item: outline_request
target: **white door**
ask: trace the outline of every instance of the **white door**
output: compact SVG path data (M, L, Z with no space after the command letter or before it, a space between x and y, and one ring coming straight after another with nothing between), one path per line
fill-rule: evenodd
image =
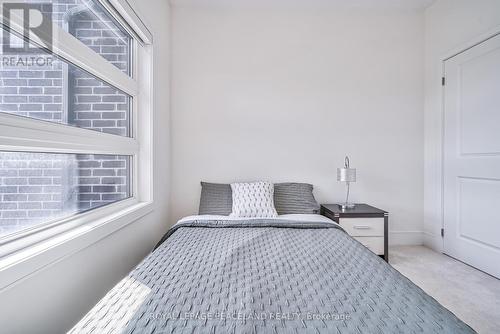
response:
M500 34L445 61L444 110L444 233L444 252L449 255L494 276L500 278Z

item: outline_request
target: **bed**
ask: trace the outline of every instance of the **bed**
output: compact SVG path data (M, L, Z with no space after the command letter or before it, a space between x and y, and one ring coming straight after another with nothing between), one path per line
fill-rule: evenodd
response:
M451 333L475 333L471 328L380 258L348 235L338 224L320 215L292 214L263 219L233 218L226 216L204 215L186 217L173 226L161 240L155 249L126 277L119 282L69 333Z

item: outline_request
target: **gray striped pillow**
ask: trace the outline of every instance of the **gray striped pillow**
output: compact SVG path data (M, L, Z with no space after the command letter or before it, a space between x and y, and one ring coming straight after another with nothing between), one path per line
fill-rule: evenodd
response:
M288 214L315 214L319 213L320 206L316 201L312 192L313 190L313 185L304 183L276 183L274 186L274 205L279 215Z
M202 187L200 200L199 211L199 215L227 215L231 214L232 210L232 195L231 186L228 184L222 184L201 182Z

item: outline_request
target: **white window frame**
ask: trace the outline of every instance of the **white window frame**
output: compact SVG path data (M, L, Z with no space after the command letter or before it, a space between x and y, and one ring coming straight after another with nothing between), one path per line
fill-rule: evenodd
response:
M16 232L0 239L0 291L41 269L77 252L149 213L153 210L153 81L153 37L143 20L136 13L126 0L98 0L103 6L127 31L132 37L131 49L133 56L132 69L133 77L130 77L70 34L54 24L52 47L53 54L93 75L97 78L121 90L132 97L132 137L125 137L8 114L0 113L0 151L129 155L132 156L132 197L124 200L69 217ZM11 17L10 29L23 36L22 25ZM44 35L40 40L29 40L40 47L44 45Z

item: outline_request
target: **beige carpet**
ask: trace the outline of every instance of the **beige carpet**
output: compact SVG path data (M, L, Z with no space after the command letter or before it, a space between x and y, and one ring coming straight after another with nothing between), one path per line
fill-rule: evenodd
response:
M422 246L398 246L390 248L390 264L455 314L479 333L483 334L500 334L500 280L488 275L452 258Z

